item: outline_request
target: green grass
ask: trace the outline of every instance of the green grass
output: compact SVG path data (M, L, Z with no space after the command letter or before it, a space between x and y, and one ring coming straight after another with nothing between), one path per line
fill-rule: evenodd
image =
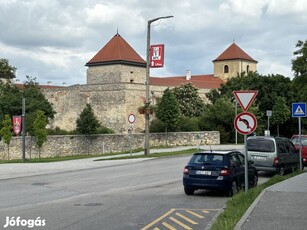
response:
M173 152L168 152L154 153L147 155L137 155L131 156L117 157L105 159L98 159L94 161L110 160L127 159L144 158L164 157L179 155L190 154L194 153L199 150L195 149L187 149L189 150L185 150Z
M303 171L298 170L292 173L282 176L276 175L266 182L251 189L246 192L242 191L227 201L225 209L223 213L219 215L212 225L211 230L221 230L219 229L228 230L233 230L235 226L260 193L266 188L272 185L300 174Z

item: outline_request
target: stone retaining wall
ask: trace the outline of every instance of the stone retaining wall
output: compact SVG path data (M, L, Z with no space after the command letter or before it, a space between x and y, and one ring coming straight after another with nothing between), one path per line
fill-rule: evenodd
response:
M41 150L41 157L65 156L109 153L114 152L126 151L130 150L129 134L109 134L107 135L97 135L83 136L79 135L55 136L48 136L48 140L44 144ZM203 132L193 132L159 133L150 133L150 147L165 146L186 146L190 145L193 146L211 144L220 144L220 135L218 131L207 131ZM11 141L9 151L10 159L21 159L22 151L22 137L14 137ZM38 158L38 150L35 146L34 142L34 138L26 137L26 158ZM144 148L144 134L137 133L131 135L132 149ZM8 159L7 145L2 140L0 143L0 159Z

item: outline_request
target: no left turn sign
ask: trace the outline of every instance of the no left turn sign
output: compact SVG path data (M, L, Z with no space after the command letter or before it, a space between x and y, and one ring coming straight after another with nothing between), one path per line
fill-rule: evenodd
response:
M250 134L254 132L257 126L257 122L256 117L252 114L248 112L241 112L243 113L238 114L235 119L234 121L234 125L237 131L242 134L245 135Z

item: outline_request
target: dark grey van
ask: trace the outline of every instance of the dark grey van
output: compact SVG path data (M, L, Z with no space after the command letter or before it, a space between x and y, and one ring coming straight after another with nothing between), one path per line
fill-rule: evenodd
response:
M284 175L285 171L289 170L293 171L299 168L299 154L292 142L288 138L265 136L252 136L247 138L247 147L248 159L253 161L255 166L258 171L270 171L279 173L280 175Z

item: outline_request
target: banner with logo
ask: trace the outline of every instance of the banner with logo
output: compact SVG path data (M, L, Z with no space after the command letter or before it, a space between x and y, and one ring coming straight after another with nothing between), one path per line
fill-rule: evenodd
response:
M163 67L164 63L164 46L163 44L160 44L156 45L151 45L150 48L150 67L153 68L158 68Z
M22 121L21 116L13 116L13 130L16 135L18 135L21 131L21 123Z

